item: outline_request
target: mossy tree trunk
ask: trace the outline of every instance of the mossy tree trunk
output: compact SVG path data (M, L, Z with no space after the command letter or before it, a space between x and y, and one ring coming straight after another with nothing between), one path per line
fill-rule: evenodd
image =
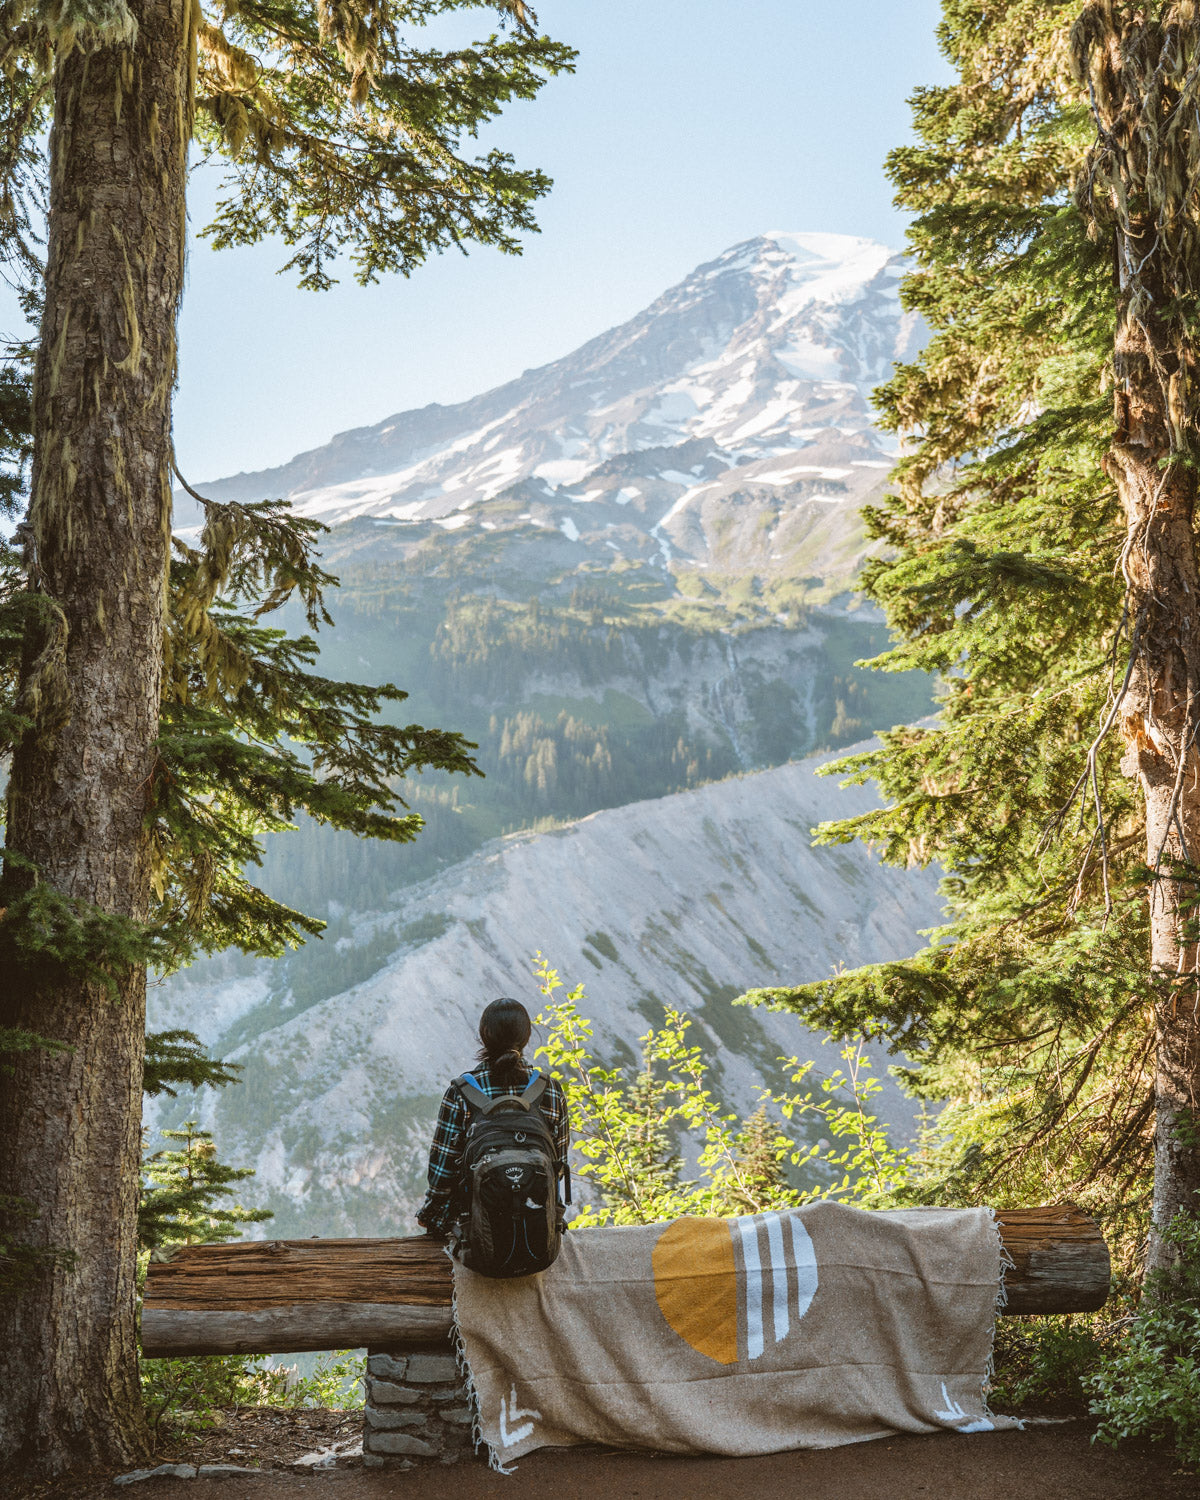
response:
M1127 523L1122 561L1135 646L1133 667L1119 722L1126 747L1121 769L1139 779L1145 800L1147 864L1157 873L1150 886L1151 966L1161 989L1155 1017L1156 1035L1153 1224L1158 1232L1181 1210L1195 1215L1200 1209L1200 955L1196 879L1200 862L1200 589L1195 540L1196 470L1172 454L1169 416L1156 369L1177 369L1180 363L1151 306L1134 313L1129 287L1121 285L1114 356L1116 434L1106 464L1118 487ZM1136 225L1116 239L1120 268L1144 260L1156 233L1152 224ZM1162 1265L1168 1251L1157 1231L1152 1237L1149 1269Z
M1200 231L1196 187L1200 166L1200 25L1190 2L1145 6L1134 0L1091 0L1071 28L1075 74L1086 86L1097 133L1075 194L1097 242L1111 246L1117 285L1113 364L1115 432L1106 463L1124 510L1126 532L1122 555L1131 658L1125 694L1116 704L1125 751L1121 770L1139 781L1144 798L1156 1049L1153 1219L1148 1270L1164 1268L1176 1253L1162 1234L1177 1214L1200 1215L1200 584L1195 527L1200 451L1200 348L1194 310L1200 297Z
M37 723L14 754L8 796L8 848L34 865L49 887L101 911L136 920L146 917L150 893L146 817L157 730L170 519L171 398L176 375L176 322L184 270L186 157L191 128L195 12L188 0L132 0L136 38L87 51L62 49L56 66L45 305L35 384L35 446L30 514L32 576L57 625L64 650L28 662L24 687ZM0 1086L0 1195L37 1204L39 1215L24 1232L35 1248L69 1252L72 1263L43 1265L17 1294L0 1302L0 1464L22 1473L59 1474L76 1464L131 1462L147 1447L137 1385L135 1329L136 1214L145 1004L145 968L131 962L115 975L115 992L44 966L0 982L0 1021L67 1044L66 1052L38 1050L17 1057L16 1073ZM9 859L4 878L9 899L31 878L26 865Z

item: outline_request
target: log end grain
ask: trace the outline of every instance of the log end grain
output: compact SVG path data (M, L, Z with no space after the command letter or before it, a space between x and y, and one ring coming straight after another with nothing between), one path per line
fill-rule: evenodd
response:
M1097 1222L1071 1202L1034 1208L995 1211L1003 1247L1013 1264L1005 1272L1006 1315L1091 1312L1103 1307L1111 1287L1111 1263L1108 1249Z

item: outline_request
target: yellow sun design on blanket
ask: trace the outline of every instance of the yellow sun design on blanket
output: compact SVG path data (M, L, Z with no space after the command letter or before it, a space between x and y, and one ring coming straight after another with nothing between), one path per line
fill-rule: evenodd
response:
M739 1342L746 1358L753 1361L783 1339L808 1309L817 1288L817 1268L812 1242L799 1217L789 1214L768 1214L729 1219L683 1217L665 1228L651 1252L656 1301L668 1325L697 1352L727 1366L739 1360Z

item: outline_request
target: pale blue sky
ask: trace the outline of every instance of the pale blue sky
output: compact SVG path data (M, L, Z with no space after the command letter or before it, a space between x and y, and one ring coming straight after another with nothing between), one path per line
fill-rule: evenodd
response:
M349 279L328 293L302 293L275 271L286 257L276 245L213 253L202 240L193 243L182 327L175 441L182 470L193 482L276 464L348 427L370 424L407 407L461 400L561 354L637 311L696 264L765 229L837 231L902 243L903 227L881 167L886 150L909 136L907 97L915 86L948 77L935 45L936 0L603 0L543 0L537 7L542 28L580 49L578 72L550 83L535 102L513 106L491 135L523 163L543 167L556 181L538 214L541 230L518 259L483 250L435 258L411 277L360 289ZM194 179L192 224L199 229L213 184Z

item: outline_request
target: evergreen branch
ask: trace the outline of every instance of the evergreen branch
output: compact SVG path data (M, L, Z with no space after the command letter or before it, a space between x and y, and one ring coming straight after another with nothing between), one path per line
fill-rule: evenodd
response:
M178 1091L174 1084L194 1089L205 1087L219 1088L237 1080L243 1068L238 1064L211 1059L195 1034L186 1030L175 1029L147 1034L145 1044L143 1093L151 1098L164 1094L172 1098L177 1097Z

